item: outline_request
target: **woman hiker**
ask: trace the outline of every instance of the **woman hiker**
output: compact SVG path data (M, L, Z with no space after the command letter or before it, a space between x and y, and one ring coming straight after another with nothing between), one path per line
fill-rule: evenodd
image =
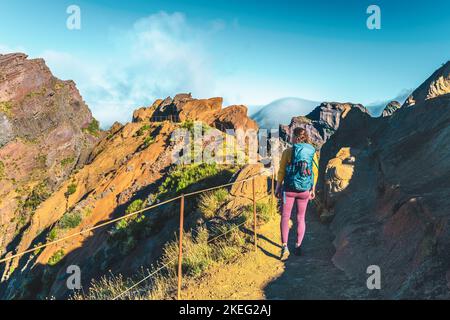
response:
M282 241L282 247L280 256L280 260L286 260L289 255L288 243L289 223L294 203L296 203L297 213L297 239L295 247L295 255L301 255L301 246L305 233L305 214L309 200L315 199L315 191L318 174L318 156L315 148L311 145L307 131L302 128L294 128L292 139L293 146L284 151L280 162L276 192L277 197L282 199L281 235Z

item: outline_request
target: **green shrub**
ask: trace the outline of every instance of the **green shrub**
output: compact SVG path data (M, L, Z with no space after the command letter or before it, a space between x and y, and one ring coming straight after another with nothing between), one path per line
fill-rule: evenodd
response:
M149 130L151 128L150 125L146 124L147 125L143 125L136 133L136 136L143 136L145 132Z
M228 190L224 189L220 189L207 193L202 194L200 198L199 204L199 208L204 218L209 219L217 215L220 209L227 200L229 196Z
M126 212L126 214L128 214L141 210L144 206L144 201L140 199L138 199L134 201L127 207Z
M84 131L92 135L97 137L100 130L99 122L95 119L93 119L89 124L87 128L84 129Z
M229 263L235 259L242 254L242 247L235 246L227 244L227 243L222 241L215 245L215 251L214 249L213 256L214 260L220 263Z
M191 185L196 183L200 180L216 175L221 171L219 167L214 163L210 164L201 163L203 164L193 164L185 166L179 166L172 170L166 179L162 184L159 189L159 194L170 193L176 193L186 188Z
M32 211L36 210L37 207L51 195L50 191L49 191L46 183L42 182L33 188L32 192L24 202L23 204L23 208Z
M62 167L63 165L63 167L70 164L74 163L75 159L73 157L68 157L70 158L63 159L60 163Z
M36 249L33 251L33 255L36 256L38 255L42 252L43 248L38 248L40 249ZM34 248L36 248L42 245L42 242L37 243L35 246L34 244Z
M61 249L57 251L49 258L48 263L48 265L53 266L55 266L57 264L64 258L65 254L64 250Z
M149 136L144 139L144 142L142 146L144 149L147 148L155 142L154 138L151 136Z
M1 160L0 163L0 180L2 180L5 176L5 166L3 162Z
M146 219L144 214L136 214L125 219L119 220L109 234L111 235L110 241L113 245L117 246L119 250L122 254L126 254L130 252L137 244L137 240L142 236L148 235L151 230L152 226L151 222ZM125 212L127 214L133 213L138 211L144 208L145 203L142 199L137 199L130 204L127 208Z
M213 128L204 123L199 121L187 120L180 125L180 127L189 131L193 134L195 126L197 125L201 125L202 131L203 132L205 132Z
M276 212L276 203L272 204L272 200L263 200L256 203L257 223L258 225L262 225L270 221L273 216L273 213ZM245 220L245 225L248 227L253 227L254 221L253 205L251 204L244 208L243 216Z
M71 195L75 193L77 189L77 185L73 183L69 185L68 184L67 190L65 194L65 195L67 198Z
M11 102L7 101L2 101L4 102L0 102L0 112L4 113L7 117L10 117L12 113L12 110L13 106Z
M190 120L187 120L183 122L180 126L181 128L186 129L189 131L192 131L194 127L194 121Z
M75 212L70 212L63 215L63 217L59 220L58 225L59 228L64 229L72 229L78 226L81 222L83 218L83 217L82 213L78 211L73 211Z
M187 276L196 277L200 275L214 262L212 259L212 247L207 243L208 239L208 232L206 228L199 229L197 237L194 239L190 233L186 233L183 239L183 257L182 266L183 274ZM170 241L164 248L163 259L162 264L169 264L174 270L177 266L176 263L171 263L172 258L178 255L178 248L179 246L178 241Z
M53 228L52 231L51 229L47 236L47 241L49 242L53 241L57 239L59 234L58 235L58 230L57 228Z

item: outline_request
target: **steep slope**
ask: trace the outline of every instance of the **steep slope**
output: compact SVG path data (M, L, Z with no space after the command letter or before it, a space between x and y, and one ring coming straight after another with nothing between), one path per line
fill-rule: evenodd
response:
M0 55L0 208L0 256L13 247L21 237L21 229L26 227L39 204L61 185L74 169L82 167L99 135L98 124L92 116L90 111L83 101L73 81L62 81L54 77L42 59L27 59L26 54L16 54Z
M422 84L409 96L403 105L404 107L408 107L425 101L433 98L447 94L450 92L450 61L448 61L444 64L437 70Z
M212 164L177 166L175 160L185 146L184 135L174 135L177 129L187 133L193 129L193 120L207 120L209 110L201 110L199 106L207 104L210 99L185 99L183 104L178 103L186 95L178 95L173 99L165 99L179 106L176 116L159 118L155 115L163 100L158 100L149 107L136 110L133 116L134 122L123 125L116 123L95 146L84 166L75 172L37 208L15 249L18 253L40 244L78 232L107 220L136 210L180 193L204 188L211 185L228 182L236 166ZM126 274L134 274L143 266L149 266L160 258L164 246L173 236L176 226L177 203L172 203L151 212L151 217L138 217L135 224L132 219L124 225L120 224L77 236L61 243L9 261L3 270L3 285L0 292L4 298L44 298L49 296L66 297L70 294L65 283L66 267L74 263L82 268L84 285L112 270ZM227 129L252 129L256 126L251 120L241 121L246 116L243 108L229 107L217 110L209 123L214 126L220 123ZM204 137L201 151L220 143L213 138L226 135L202 121L201 127ZM188 204L186 210L196 205L193 202ZM186 181L176 179L195 179ZM214 181L207 179L214 176ZM21 284L18 291L17 283Z

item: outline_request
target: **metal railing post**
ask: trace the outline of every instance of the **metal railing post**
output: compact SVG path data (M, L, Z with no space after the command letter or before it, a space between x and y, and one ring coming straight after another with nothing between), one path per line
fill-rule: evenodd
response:
M183 243L183 239L184 211L184 202L185 196L183 195L181 196L180 205L180 217L179 238L179 246L178 267L178 282L177 299L181 301L182 274L182 261L183 249L182 245Z
M271 197L272 201L271 206L272 214L275 214L275 212L273 212L275 207L275 167L273 167L272 173L271 190Z
M254 241L255 251L257 251L257 217L256 202L255 183L255 176L252 180L252 189L253 207L254 226Z

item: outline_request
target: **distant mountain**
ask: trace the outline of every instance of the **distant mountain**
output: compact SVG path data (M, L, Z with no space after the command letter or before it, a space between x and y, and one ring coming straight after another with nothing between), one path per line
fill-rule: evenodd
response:
M271 103L263 107L258 111L251 116L258 124L260 128L264 128L269 129L273 128L278 129L280 124L285 124L290 123L291 119L296 116L305 115L309 114L316 106L320 105L320 102L311 101L299 98L282 98Z
M397 101L401 104L403 104L413 90L411 89L403 89L397 96L393 98L388 100L378 101L367 105L366 107L369 111L370 113L373 117L377 117L381 116L385 108L393 101Z

